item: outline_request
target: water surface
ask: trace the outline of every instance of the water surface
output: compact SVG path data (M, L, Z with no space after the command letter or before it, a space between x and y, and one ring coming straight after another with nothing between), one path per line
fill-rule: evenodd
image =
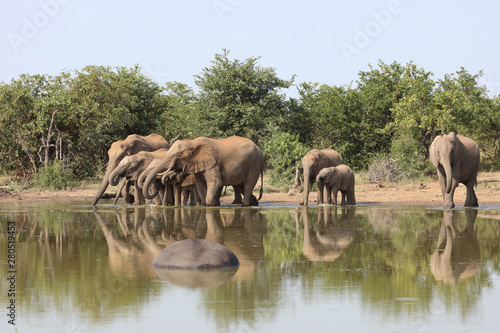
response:
M500 247L500 207L446 210L433 206L363 205L354 207L318 206L309 207L265 205L260 208L244 208L229 206L214 208L135 207L102 205L94 210L88 202L30 203L0 204L0 268L3 276L8 276L8 226L14 222L16 228L15 297L9 297L10 281L2 278L0 300L2 310L1 332L84 332L88 331L153 332L264 332L347 329L352 332L445 332L470 331L495 332L500 326ZM241 262L237 272L195 272L191 275L156 272L150 264L165 246L189 237L214 240L231 249ZM8 323L8 304L15 299L15 327Z

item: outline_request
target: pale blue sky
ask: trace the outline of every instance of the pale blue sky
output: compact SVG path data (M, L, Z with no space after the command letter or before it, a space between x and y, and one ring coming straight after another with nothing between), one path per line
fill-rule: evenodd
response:
M260 65L274 67L281 78L288 80L293 73L297 75L295 82L316 82L332 85L346 85L357 79L359 70L368 70L368 64L376 65L380 59L387 63L395 61L405 64L410 61L441 78L447 73L453 73L463 66L473 74L482 69L485 73L482 82L488 87L491 96L500 94L500 44L498 38L500 30L500 2L493 0L462 1L416 0L305 1L239 0L143 0L139 1L55 0L4 1L0 5L0 81L8 82L23 73L56 75L65 70L81 69L87 65L132 66L137 63L143 68L143 72L157 82L177 81L185 83L194 88L193 75L200 73L223 48L230 50L230 57L242 60L254 56L261 56ZM287 93L293 97L295 89Z

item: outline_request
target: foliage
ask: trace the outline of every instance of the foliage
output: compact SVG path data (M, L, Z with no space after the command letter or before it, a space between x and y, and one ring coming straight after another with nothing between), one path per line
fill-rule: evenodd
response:
M52 189L57 190L65 189L74 185L75 183L73 176L64 165L63 161L58 160L54 160L47 166L40 168L38 173L35 175L34 184L39 187Z
M265 124L279 116L284 104L285 95L279 93L279 89L288 88L293 84L293 77L288 81L279 79L274 68L262 67L257 64L259 58L252 57L242 61L228 59L229 51L225 50L223 54L216 54L211 67L204 68L200 74L195 75L195 82L200 90L198 97L199 108L204 111L200 113L201 121L206 127L206 135L217 138L235 135L250 138L257 143L261 138L261 130L265 128Z
M295 174L296 166L301 160L308 150L303 144L299 142L298 135L294 135L286 132L281 132L277 127L270 127L269 131L273 133L265 143L262 150L266 158L269 170L268 171L270 183L276 185L285 187L291 185Z
M405 65L395 62L388 64L381 61L367 70L359 72L358 79L349 85L335 86L311 82L298 84L298 98L286 98L283 91L293 86L295 77L286 80L279 78L274 68L260 66L258 56L243 60L229 59L229 51L223 50L223 54L216 54L210 65L194 76L198 91L181 82L168 82L163 88L141 73L140 66L123 67L88 66L78 70L65 71L56 76L37 74L24 74L8 83L0 83L0 155L0 172L9 173L19 180L29 180L51 161L66 160L75 178L94 177L104 169L110 144L133 133L144 135L156 132L171 142L175 139L190 139L200 136L219 138L237 135L252 139L263 149L270 171L271 185L284 186L293 179L296 164L308 149L330 147L338 151L355 171L367 170L374 160L381 164L380 155L388 153L383 159L396 161L399 173L411 178L417 178L435 171L428 161L428 148L436 135L452 131L469 136L480 145L483 171L500 168L500 96L489 97L485 87L479 84L483 72L472 74L463 68L440 79L411 62Z

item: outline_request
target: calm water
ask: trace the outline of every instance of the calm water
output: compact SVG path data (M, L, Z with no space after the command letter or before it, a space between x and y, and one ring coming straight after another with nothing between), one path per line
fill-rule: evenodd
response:
M267 332L346 329L352 332L498 332L500 325L500 207L482 207L477 210L442 211L441 207L368 205L346 208L327 206L312 207L264 205L258 209L233 207L209 208L180 208L100 206L94 211L88 202L61 203L5 203L0 205L0 267L2 278L0 332L93 332L97 331L146 332ZM186 275L173 272L156 272L151 266L153 259L165 246L188 237L212 239L228 247L237 255L241 264L237 271L194 272ZM14 222L16 229L15 258L15 286L10 285L8 260L8 229ZM9 324L9 305L12 298L15 302L15 327ZM7 295L14 286L15 296Z

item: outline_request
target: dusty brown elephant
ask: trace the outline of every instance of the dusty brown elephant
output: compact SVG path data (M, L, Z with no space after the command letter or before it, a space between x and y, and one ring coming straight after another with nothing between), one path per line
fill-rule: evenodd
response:
M436 250L431 256L431 270L436 280L454 284L460 280L472 277L478 272L480 265L480 249L477 237L477 232L474 228L475 219L478 213L477 209L465 209L467 224L464 230L460 232L455 225L454 214L458 214L451 210L443 210L443 219L439 236Z
M341 164L345 164L344 160L339 153L332 149L327 149L321 150L317 149L313 149L306 154L302 159L302 164L304 175L304 181L303 204L307 206L308 202L309 193L316 178L319 172L324 168L328 167L337 166ZM318 204L323 204L323 192L318 190Z
M447 135L440 136L436 136L429 149L429 158L436 168L444 202L444 209L456 207L453 201L454 192L459 183L463 183L467 189L464 207L478 207L478 201L474 189L477 179L480 163L480 152L477 143L471 139L462 135L451 132Z
M145 199L142 193L142 188L139 187L137 181L140 175L149 165L152 161L161 159L169 151L165 147L157 150L149 152L150 151L142 151L137 153L137 154L125 156L111 173L109 177L109 181L110 185L115 186L119 183L120 178L125 178L134 183L135 189L134 195L135 195L134 205L141 205L145 204Z
M355 179L354 174L350 167L344 164L342 164L336 167L330 167L322 169L317 176L316 180L318 188L318 192L322 192L325 188L326 196L326 203L329 204L337 205L337 195L340 190L342 196L341 205L356 205L355 194Z
M262 197L263 173L265 166L263 154L254 142L248 139L236 136L223 139L213 139L200 137L193 140L177 141L173 144L168 153L146 178L143 188L143 193L146 198L150 199L149 186L158 173L172 170L189 174L195 174L196 187L203 205L211 206L220 204L220 197L223 186L230 185L244 195L243 205L258 205L258 200ZM260 198L252 202L252 192L258 180L260 174L261 180Z
M120 140L113 143L108 151L108 157L109 159L106 171L100 186L93 200L92 205L96 205L99 200L104 193L109 183L109 177L111 173L125 156L135 154L141 151L154 151L163 148L170 148L169 143L160 135L154 133L145 137L135 134L131 134L124 140Z

